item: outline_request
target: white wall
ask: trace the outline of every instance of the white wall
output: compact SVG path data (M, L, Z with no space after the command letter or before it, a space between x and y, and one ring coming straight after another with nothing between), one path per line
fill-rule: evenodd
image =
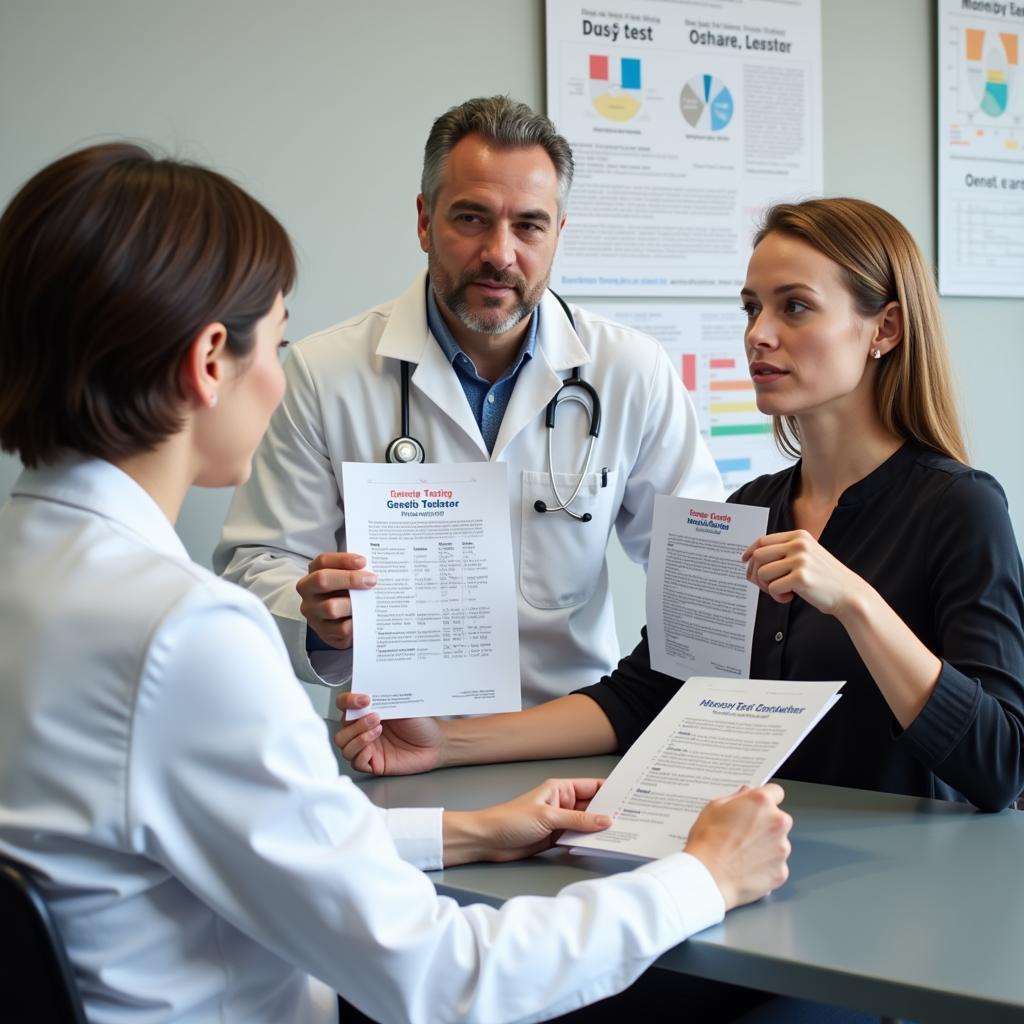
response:
M486 7L463 0L379 0L375 3L299 0L289 5L259 0L0 0L0 202L5 202L26 177L59 154L97 140L130 136L212 165L234 177L269 206L290 229L300 254L300 283L289 301L295 338L396 294L423 263L414 235L414 205L422 146L432 117L471 95L507 92L537 107L543 107L543 6L541 0ZM934 254L934 32L931 0L823 0L826 191L860 195L890 209L913 230L929 257ZM958 299L945 302L974 461L1000 478L1008 492L1019 539L1024 536L1024 405L1016 396L1024 375L1024 301ZM208 562L228 498L224 492L193 492L177 527L194 557ZM630 647L642 621L642 575L615 551L613 568L622 642ZM6 495L19 468L15 460L0 456L0 498Z

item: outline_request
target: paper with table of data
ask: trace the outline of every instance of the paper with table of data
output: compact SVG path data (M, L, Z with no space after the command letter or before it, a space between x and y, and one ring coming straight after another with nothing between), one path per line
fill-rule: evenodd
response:
M373 589L351 591L354 631L353 690L371 694L373 710L383 718L503 712L521 709L517 619L506 466L501 463L395 465L344 463L343 476L348 550L365 554L379 581Z

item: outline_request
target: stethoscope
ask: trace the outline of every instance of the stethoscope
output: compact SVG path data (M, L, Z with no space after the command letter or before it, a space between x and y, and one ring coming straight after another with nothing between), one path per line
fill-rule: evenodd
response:
M590 469L594 448L601 426L601 404L597 390L580 376L580 367L574 367L569 377L565 378L546 408L545 425L548 431L548 471L550 484L558 505L549 505L539 498L533 505L538 513L565 511L567 515L581 522L589 522L593 518L590 513L577 513L570 507L577 498ZM589 411L589 440L582 470L577 483L568 499L563 499L557 484L553 467L553 449L552 442L558 405L567 401L576 401ZM401 363L401 392L400 435L389 443L384 451L387 463L412 464L426 462L426 453L423 444L411 435L409 411L409 384L412 365L404 359ZM552 291L565 313L575 332L575 322L569 307L561 297ZM579 391L585 392L589 402L581 395Z

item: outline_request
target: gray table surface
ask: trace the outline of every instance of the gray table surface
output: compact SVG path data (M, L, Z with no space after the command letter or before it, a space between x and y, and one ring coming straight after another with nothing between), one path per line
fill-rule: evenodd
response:
M786 808L795 818L790 881L763 901L730 913L723 924L703 931L661 957L658 967L931 1024L968 1021L979 1024L1024 1020L1024 812L1009 811L990 816L957 804L785 781ZM379 779L353 775L366 794L379 806L439 806L465 810L503 801L550 777L606 776L616 761L611 756L441 770L427 775ZM530 860L506 865L470 865L431 873L438 891L463 903L482 902L497 906L518 894L552 895L571 882L629 869L627 863L551 850Z

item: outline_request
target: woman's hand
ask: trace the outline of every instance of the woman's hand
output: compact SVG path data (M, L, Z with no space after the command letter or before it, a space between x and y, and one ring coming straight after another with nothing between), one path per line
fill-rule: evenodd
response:
M805 529L761 536L742 554L742 560L747 563L746 578L779 603L788 603L797 595L822 613L842 618L845 611L866 586L864 580L845 566L827 551Z
M798 596L824 614L835 616L846 630L856 650L901 727L907 729L931 697L943 665L869 583L842 564L803 529L759 537L741 556L747 564L747 578L777 601L784 604Z
M440 765L444 746L444 733L442 723L435 718L416 718L382 721L376 713L371 712L360 718L345 722L334 737L335 744L355 770L375 775L392 775L413 774L430 771ZM336 705L343 712L367 707L371 701L367 695L344 692L337 695Z
M562 832L568 829L586 832L597 832L609 827L612 820L609 816L589 814L585 809L604 781L597 779L553 779L506 803L471 812L444 811L444 862L446 866L477 861L505 862L528 857L551 847Z

